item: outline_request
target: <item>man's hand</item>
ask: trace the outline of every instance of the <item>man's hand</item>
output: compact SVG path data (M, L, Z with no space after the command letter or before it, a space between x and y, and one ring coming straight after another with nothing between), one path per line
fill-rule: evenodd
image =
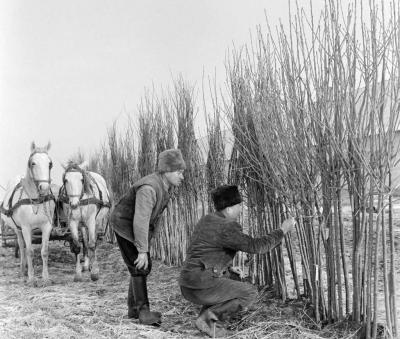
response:
M291 231L294 227L295 223L295 219L293 218L288 218L282 223L281 230L286 234Z
M242 271L240 267L236 266L231 266L230 268L229 266L229 271L238 275L239 275L239 276L242 280L245 276L244 272Z
M135 265L136 263L136 268L138 269L142 269L142 267L145 271L148 267L148 257L147 252L142 252L144 253L139 253L137 258L134 262Z

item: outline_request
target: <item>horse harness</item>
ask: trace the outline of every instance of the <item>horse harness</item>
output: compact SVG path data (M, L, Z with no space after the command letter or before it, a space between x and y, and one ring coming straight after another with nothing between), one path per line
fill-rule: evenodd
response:
M4 201L0 206L0 212L8 217L12 219L17 229L21 231L21 227L14 221L13 215L14 211L19 207L23 205L38 205L52 200L56 203L56 199L52 192L50 187L50 193L44 196L40 196L37 198L27 198L21 199L23 187L20 181L15 187L8 201L8 208L5 208ZM18 201L13 205L14 197L16 193L21 187L20 199L19 197Z
M8 217L12 219L17 229L21 230L21 227L14 221L13 215L14 211L19 207L23 205L36 205L44 203L52 200L56 202L55 196L53 194L50 187L50 193L44 196L40 196L37 198L30 198L27 192L29 198L21 199L23 188L21 180L15 187L8 201L8 210L4 206L4 200L0 207L0 212ZM37 189L41 182L45 182L50 185L51 181L50 177L47 179L35 179L32 170L32 158L35 154L42 153L47 154L47 152L42 150L38 150L31 153L28 160L28 166L32 179L34 182ZM18 189L22 188L19 200L18 200L14 206L12 203L15 195ZM53 166L53 162L49 156L50 161L49 164L49 170L51 170Z
M65 186L64 184L60 187L58 199L60 202L68 204L69 202L69 197L79 197L79 206L83 206L91 204L93 204L97 206L97 212L95 218L97 217L102 207L106 207L110 208L112 203L108 202L104 202L102 192L97 182L91 177L89 173L86 173L86 174L96 186L99 193L99 198L98 198L94 196L88 198L82 199L82 198L84 194L84 189L82 189L82 191L80 195L68 195L66 191ZM83 171L77 169L73 169L68 171L69 172L75 171L76 172L81 172L83 175ZM63 182L64 182L64 179L65 175L64 173Z

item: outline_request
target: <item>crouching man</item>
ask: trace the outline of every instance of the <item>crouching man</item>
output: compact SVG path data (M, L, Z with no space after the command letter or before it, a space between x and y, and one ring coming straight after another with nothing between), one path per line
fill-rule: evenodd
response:
M240 224L236 221L240 213L242 200L237 187L225 185L219 187L212 191L212 197L216 211L201 218L195 228L188 251L186 260L180 275L179 283L183 297L196 304L203 305L196 323L196 328L212 337L223 337L227 331L217 322L225 320L237 312L248 308L252 303L256 301L257 293L256 287L248 283L229 279L229 270L236 252L241 251L249 253L265 253L280 243L286 233L294 227L294 219L289 219L284 221L280 229L275 230L265 236L258 238L253 238L243 233Z
M156 172L144 177L135 183L131 188L121 199L113 211L110 218L122 256L131 276L128 291L128 318L138 319L141 324L159 326L161 322L161 312L150 311L147 287L147 277L151 270L152 264L149 253L150 241L158 226L158 221L170 198L170 190L175 186L179 186L184 178L183 173L186 167L180 149L169 149L160 153Z

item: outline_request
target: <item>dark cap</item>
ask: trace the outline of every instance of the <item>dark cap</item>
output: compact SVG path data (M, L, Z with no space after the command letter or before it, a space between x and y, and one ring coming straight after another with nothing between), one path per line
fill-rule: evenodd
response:
M216 210L219 211L224 209L227 207L233 206L242 202L242 199L237 186L233 185L224 185L216 188L211 192L211 194L214 204Z

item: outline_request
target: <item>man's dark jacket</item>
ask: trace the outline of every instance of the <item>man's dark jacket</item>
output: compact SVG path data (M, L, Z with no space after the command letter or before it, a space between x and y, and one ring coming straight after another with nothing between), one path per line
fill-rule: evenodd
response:
M241 251L251 253L265 253L278 244L283 239L284 235L283 231L279 229L273 231L268 235L258 238L253 238L243 233L241 226L238 222L228 219L220 212L216 212L207 215L200 219L195 228L188 251L186 260L179 279L179 285L193 289L205 289L215 286L222 273L227 271L237 251Z
M143 185L149 185L156 191L156 204L152 211L149 224L149 242L157 225L157 223L163 211L166 207L170 198L170 196L159 173L154 173L144 177L135 183L134 183L130 190L123 196L115 207L111 215L110 221L115 232L122 237L134 243L133 221L135 211L136 193Z

